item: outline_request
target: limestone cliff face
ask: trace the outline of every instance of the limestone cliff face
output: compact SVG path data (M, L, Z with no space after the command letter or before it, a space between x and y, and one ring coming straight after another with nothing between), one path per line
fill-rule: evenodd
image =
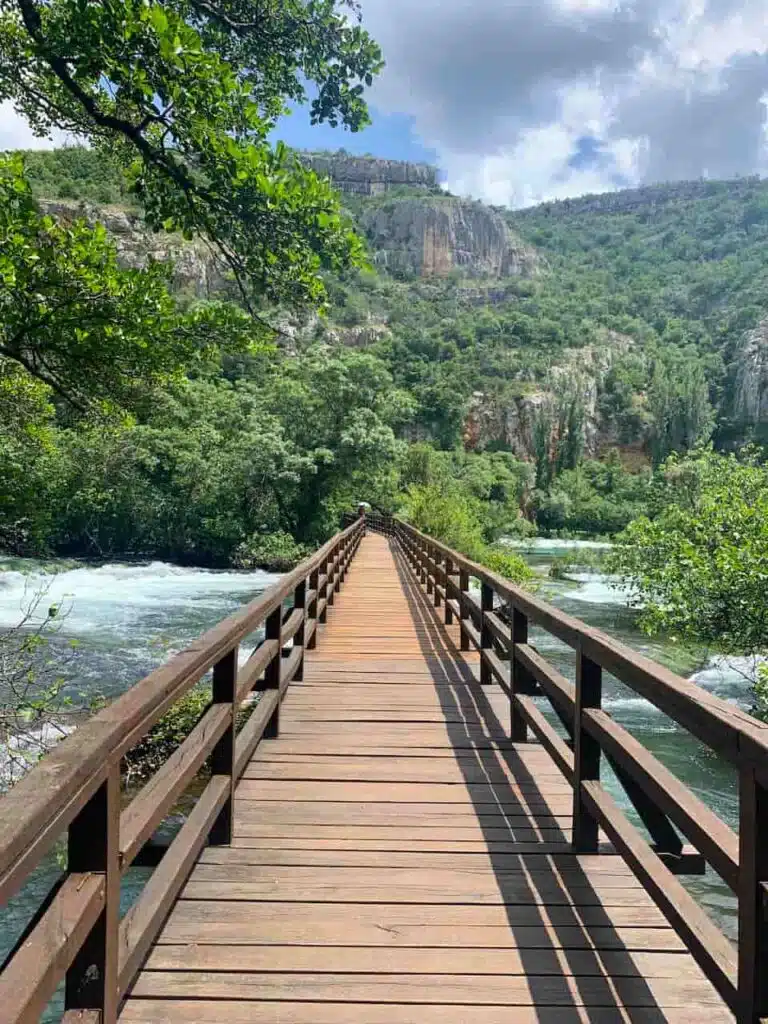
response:
M591 457L597 455L605 443L615 445L619 442L612 435L610 425L602 421L598 403L601 385L616 355L627 350L633 342L626 336L609 331L601 344L565 351L561 365L551 367L548 378L538 386L521 385L517 393L509 389L501 396L479 391L473 393L464 422L463 438L466 449L477 450L502 445L521 459L532 459L535 453L534 428L538 416L543 412L553 412L563 397L578 395L584 410L584 451Z
M161 261L171 259L174 265L173 276L173 289L201 299L223 294L227 288L226 280L211 251L200 241L186 242L177 236L148 231L139 215L116 207L94 207L89 204L69 201L39 200L42 211L65 222L84 217L89 223L102 223L114 241L122 266L137 268L145 266L150 259Z
M412 163L368 157L356 157L342 153L314 153L307 152L299 154L300 159L320 176L330 177L336 187L343 192L364 195L381 195L398 186L406 186L428 190L438 188L438 172L436 168L426 164Z
M768 424L768 317L747 334L742 345L737 353L735 361L734 398L734 418L741 426L750 427Z
M513 235L502 218L492 210L480 204L445 196L396 198L361 211L360 223L368 239L373 259L380 266L394 273L445 276L455 269L474 275L496 277L525 275L536 272L537 261L534 253Z

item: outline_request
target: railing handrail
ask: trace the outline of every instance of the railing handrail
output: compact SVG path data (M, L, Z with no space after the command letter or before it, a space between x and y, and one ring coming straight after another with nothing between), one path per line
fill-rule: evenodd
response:
M652 703L705 743L739 767L749 763L768 769L768 725L599 630L560 610L506 579L420 531L400 518L396 518L397 526L451 559L456 566L492 588L494 592L548 632L575 650L581 649L588 657ZM658 686L667 692L667 700L652 691Z
M128 988L202 844L230 842L234 785L262 736L276 736L281 699L291 680L301 678L304 650L315 645L318 623L323 623L363 533L363 522L357 519L276 583L143 679L65 738L0 800L0 899L3 903L17 891L63 833L68 834L68 863L63 885L43 905L6 961L0 981L0 1000L11 1021L29 1020L42 1009L65 971L67 1008L100 1009L102 1024L113 1024L120 997ZM124 809L120 799L120 762L174 703L213 669L213 700L187 738ZM137 902L120 922L119 917L120 878L209 757L212 778ZM236 712L256 685L265 692L245 725L237 732ZM263 625L266 634L242 668L238 664L239 643ZM294 607L283 612L283 603L292 596ZM59 946L50 942L52 922Z
M461 651L476 649L480 656L480 684L498 682L510 700L510 735L513 741L524 742L530 728L573 788L573 849L580 853L598 853L601 829L627 862L741 1024L754 1024L768 1017L768 865L768 726L599 631L564 613L398 518L393 529L395 541L436 607L444 606L446 625L459 618ZM602 708L603 670L608 671L730 762L739 771L739 830L738 835ZM703 873L707 861L738 897L739 954L674 875ZM576 651L575 683L560 673L528 642L529 624L539 625ZM609 764L651 838L651 845L601 784L600 764L603 759ZM567 737L563 738L534 700L538 696L547 698ZM472 577L480 581L480 602L468 592ZM683 847L679 832L693 844L693 851ZM507 616L497 614L496 597L500 599Z

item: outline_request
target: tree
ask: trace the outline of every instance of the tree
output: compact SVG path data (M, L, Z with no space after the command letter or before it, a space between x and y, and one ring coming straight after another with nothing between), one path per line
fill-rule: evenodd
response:
M649 404L653 419L651 442L654 465L659 465L673 452L684 453L707 441L711 435L714 422L713 410L709 400L709 387L700 361L692 357L686 357L670 349L664 357L657 360L653 368L649 397Z
M749 451L740 456L715 454L710 448L687 458L671 456L662 468L649 514L633 520L621 536L611 560L611 570L618 573L629 590L629 602L640 608L640 622L649 632L666 631L685 642L703 645L726 654L754 656L768 650L768 530L768 467Z
M152 227L205 237L223 258L250 304L258 294L289 303L314 302L323 295L320 267L340 268L361 260L361 244L350 229L332 186L301 165L282 145L272 146L268 138L287 102L304 103L309 87L317 90L311 105L312 120L357 130L368 122L362 92L382 65L379 49L362 28L348 19L343 8L356 11L354 0L104 0L96 4L74 0L0 0L0 100L10 99L41 136L63 129L117 154L130 169L130 180Z
M146 269L126 269L119 266L115 247L100 224L92 227L80 219L68 224L41 214L24 177L21 158L0 156L0 356L14 361L82 412L104 400L130 406L154 386L196 366L218 351L219 341L242 350L262 339L263 332L241 309L225 303L200 304L181 314L169 289L169 265L152 261Z

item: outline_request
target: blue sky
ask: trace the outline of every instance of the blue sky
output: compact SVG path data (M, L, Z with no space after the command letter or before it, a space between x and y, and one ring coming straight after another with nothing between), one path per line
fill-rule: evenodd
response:
M325 124L311 126L307 107L295 109L291 114L283 118L273 135L293 148L335 150L342 148L355 155L371 154L378 157L416 162L439 163L437 151L423 145L415 130L415 119L404 113L385 114L370 106L372 125L356 134L340 128L333 128Z

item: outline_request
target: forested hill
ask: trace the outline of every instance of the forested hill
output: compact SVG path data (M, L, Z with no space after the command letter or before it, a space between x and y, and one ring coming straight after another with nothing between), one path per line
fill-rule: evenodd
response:
M446 194L431 168L336 154L305 154L302 159L333 180L367 245L370 269L324 275L329 300L324 315L264 304L260 315L278 328L276 351L229 353L219 362L194 361L185 376L128 402L129 416L94 424L36 385L20 392L15 370L0 362L0 407L6 485L0 497L0 542L17 550L110 554L129 551L197 561L274 564L327 533L342 508L364 497L394 508L405 490L449 478L460 481L470 502L482 501L491 534L535 521L539 528L612 533L642 507L647 467L711 438L721 447L761 436L768 416L768 181L695 182L635 190L510 212ZM217 298L238 299L230 277L204 245L146 229L117 165L87 149L26 153L26 174L44 210L63 223L103 221L124 265L144 267L154 258L173 261L172 288L180 306L196 311ZM3 395L14 395L12 416Z

